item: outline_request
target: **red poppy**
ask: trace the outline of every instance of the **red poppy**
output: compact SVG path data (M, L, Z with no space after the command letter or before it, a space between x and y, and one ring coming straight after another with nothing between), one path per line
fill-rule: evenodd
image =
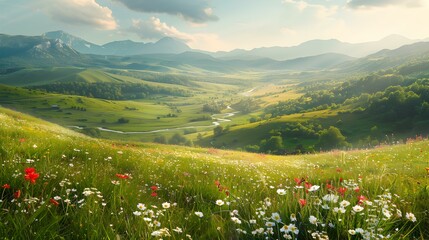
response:
M26 173L24 177L25 180L30 182L31 184L35 184L37 179L39 178L39 175L34 168L27 168L26 167L25 172Z
M337 168L336 171L338 172L342 172L342 169L341 168Z
M30 168L26 168L25 171L26 174L35 173L36 172L35 168L29 167Z
M344 195L347 190L347 188L343 187L339 187L337 190L343 197Z
M301 207L304 207L306 204L307 203L305 199L299 199L299 205L300 203Z
M217 180L215 180L215 185L219 187L220 186L220 182Z
M294 178L294 182L295 181L297 185L301 185L300 184L305 181L305 179L301 178L302 179L298 178Z
M129 179L130 178L129 175L125 174L116 174L117 177L121 179Z
M14 198L16 199L20 198L21 194L21 190L17 190L14 194Z
M326 186L327 189L332 190L336 187L332 186L334 185L328 184Z
M5 184L1 187L4 189L10 189L10 185L9 184Z
M230 193L227 189L225 192L226 196L229 196L230 194Z
M363 202L367 200L367 198L365 196L361 195L359 196L358 197L358 204L362 204Z
M159 188L155 185L154 185L149 188L153 191L157 191L158 189Z
M52 198L50 199L50 203L56 206L60 205L59 204L59 202Z
M20 141L18 142L22 143L26 141L26 139L22 138L18 140Z
M358 187L354 188L354 191L357 193L361 192L360 191L360 189L361 188Z
M155 191L151 193L152 198L153 197L156 197L157 195L157 191L156 193Z
M310 188L312 187L312 184L308 182L305 182L305 188L309 189Z

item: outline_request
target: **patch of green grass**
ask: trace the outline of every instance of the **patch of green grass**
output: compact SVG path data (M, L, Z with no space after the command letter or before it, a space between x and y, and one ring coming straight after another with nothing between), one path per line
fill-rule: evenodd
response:
M41 238L45 239L64 238L70 239L95 238L185 239L187 234L194 239L281 239L285 233L300 239L312 239L312 234L329 235L331 239L356 239L367 233L373 239L379 234L396 239L427 239L429 235L426 228L428 223L429 180L425 169L429 163L428 141L411 142L405 145L387 146L368 151L332 152L315 155L305 155L284 157L209 149L110 141L92 139L55 125L0 107L0 179L1 236L13 239ZM38 175L33 184L26 180L24 171L33 167ZM286 226L296 227L299 232L280 232ZM340 202L344 207L345 214L337 213L335 207L340 208ZM351 236L351 229L363 232ZM304 181L297 185L294 178ZM412 212L416 218L416 223L411 216ZM289 218L296 215L296 220Z

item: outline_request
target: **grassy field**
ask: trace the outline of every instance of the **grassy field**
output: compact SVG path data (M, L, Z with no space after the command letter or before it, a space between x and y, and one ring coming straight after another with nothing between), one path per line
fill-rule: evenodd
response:
M0 107L0 186L0 236L13 239L192 239L324 239L328 236L332 239L429 239L428 224L429 180L427 170L429 163L428 141L417 139L404 145L384 146L373 150L345 152L334 151L316 155L305 155L284 157L209 149L99 140L86 137L53 124Z

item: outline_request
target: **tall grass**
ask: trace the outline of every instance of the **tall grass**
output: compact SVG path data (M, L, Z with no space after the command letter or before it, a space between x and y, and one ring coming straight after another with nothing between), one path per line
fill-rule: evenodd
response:
M284 157L206 149L95 140L17 113L0 109L0 200L0 237L7 239L196 239L321 239L328 237L334 239L429 239L427 227L429 223L428 209L429 195L428 178L425 169L428 165L428 141L423 141L397 146L390 146L368 151L342 152ZM34 168L39 175L34 184L25 177L27 168Z

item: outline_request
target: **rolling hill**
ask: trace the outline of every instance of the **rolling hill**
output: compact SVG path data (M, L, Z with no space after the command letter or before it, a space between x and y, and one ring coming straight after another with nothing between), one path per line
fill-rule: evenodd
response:
M425 169L429 155L426 149L428 141L416 141L404 145L388 146L368 151L332 152L322 154L284 157L209 149L100 140L90 138L32 117L0 107L0 161L3 165L0 172L1 186L1 211L0 235L18 239L33 238L35 231L40 238L98 238L126 238L130 236L146 239L159 239L159 236L179 238L210 239L265 239L264 231L270 232L273 237L279 236L285 225L294 229L286 234L301 239L312 239L312 234L322 231L332 239L349 238L351 228L373 237L387 236L405 239L426 239L429 235L425 226L429 225L427 216L429 196L428 182ZM341 207L345 214L338 213L336 209ZM277 223L273 219L283 219ZM371 224L376 219L377 225Z

